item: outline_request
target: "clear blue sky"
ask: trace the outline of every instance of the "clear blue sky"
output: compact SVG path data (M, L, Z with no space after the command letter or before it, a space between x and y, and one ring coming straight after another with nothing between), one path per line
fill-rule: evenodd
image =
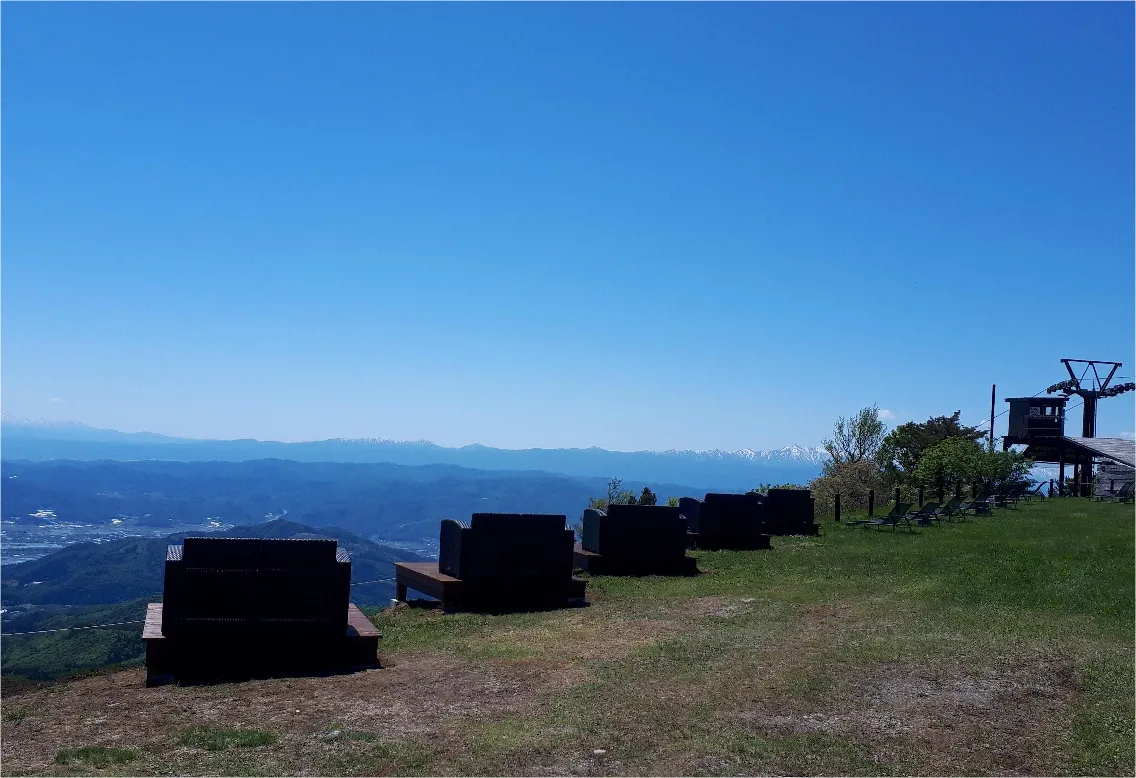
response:
M987 414L992 381L1002 397L1033 394L1064 377L1059 357L1117 359L1134 375L1133 4L444 4L5 4L2 13L2 402L6 414L179 435L294 440L369 436L510 447L758 448L818 444L837 416L874 402L902 421L956 410L977 423ZM1100 435L1132 434L1133 394L1101 403Z

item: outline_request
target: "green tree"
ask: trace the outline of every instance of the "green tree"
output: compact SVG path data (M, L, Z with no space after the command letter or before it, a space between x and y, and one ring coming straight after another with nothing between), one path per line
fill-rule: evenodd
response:
M995 490L1007 485L1029 483L1029 472L1033 465L1033 461L1013 450L1003 452L988 448L971 439L960 437L953 437L940 442L924 451L914 472L915 482L927 485L936 484L942 479L945 488L953 488L956 484L964 488L980 482L988 489Z
M883 485L880 468L876 456L886 433L886 427L880 418L877 405L861 409L851 418L839 417L835 424L832 438L824 441L824 446L831 458L824 466L822 475L810 482L807 487L813 492L816 509L820 515L833 515L836 494L841 495L842 509L852 511L866 508L870 490L879 493ZM763 484L757 491L767 493L771 485Z
M832 438L822 442L832 461L825 464L826 472L830 468L836 468L845 463L854 463L875 457L884 438L886 427L879 417L878 407L874 406L863 408L850 418L839 417L835 424Z
M1032 483L1029 474L1034 464L1033 460L1014 450L1004 451L998 451L994 449L983 449L978 458L978 476L989 488L995 490L1004 486L1026 484Z
M957 485L965 487L980 479L981 459L985 453L977 442L965 437L950 437L924 450L914 471L916 482L926 485L937 485L941 482L945 489L952 489Z
M653 506L657 504L657 497L649 488L645 486L638 500L638 505Z
M628 490L623 489L621 479L613 477L609 482L605 496L597 498L595 497L589 498L589 507L598 510L606 510L609 505L616 504L636 504L636 499L634 493Z
M777 484L761 483L758 488L749 490L748 494L757 494L766 495L772 489L802 489L809 488L808 485L801 485L789 483Z
M679 507L680 503L678 497L672 496L668 497L666 505L669 507Z
M960 411L948 416L934 417L923 423L908 422L895 428L882 441L877 456L884 473L886 482L911 486L917 477L916 473L920 460L926 451L937 444L952 438L960 438L972 442L978 441L984 434L980 429L960 424Z

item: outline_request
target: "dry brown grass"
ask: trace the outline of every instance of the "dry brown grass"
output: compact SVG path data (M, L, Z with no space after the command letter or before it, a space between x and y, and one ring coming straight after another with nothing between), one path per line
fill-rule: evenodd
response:
M384 634L383 669L329 678L282 679L216 686L144 688L142 671L105 674L4 698L1 756L4 773L74 773L87 767L53 763L59 750L102 745L136 749L136 760L99 771L133 774L494 775L1132 774L1132 592L1115 582L1131 579L1131 525L1102 524L1102 540L1086 539L1083 519L1066 533L1031 524L1025 507L1017 518L936 529L912 536L852 531L816 539L779 539L773 552L703 555L704 577L668 580L595 579L588 608L498 617L399 610L378 616ZM271 745L211 752L177 744L181 729L200 726L269 731L280 739Z
M287 773L293 765L320 763L333 746L317 737L337 727L370 733L379 742L429 738L460 718L531 713L542 695L556 692L561 684L548 662L484 660L463 662L448 656L412 655L399 656L386 668L333 677L261 680L225 685L145 688L142 669L77 680L19 696L19 704L30 713L16 725L4 724L3 761L5 773L55 771L54 758L58 750L76 745L132 746L141 750L145 758L129 767L140 772L162 771L161 763L193 757L193 749L175 746L170 736L183 727L205 725L237 729L259 729L280 734L280 745L256 750L263 767L277 766Z

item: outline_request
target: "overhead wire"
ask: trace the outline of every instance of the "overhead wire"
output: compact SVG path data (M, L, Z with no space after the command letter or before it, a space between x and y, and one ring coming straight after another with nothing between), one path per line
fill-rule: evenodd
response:
M146 620L129 620L118 622L80 626L17 632L0 632L0 637L6 637L55 633L63 632L106 628L129 625L142 624ZM395 578L380 578L364 581L351 583L351 587L386 582L395 582Z
M138 624L144 623L144 620L131 620L119 622L102 624L60 628L19 632L0 632L0 637L6 637L24 635L44 634L82 630L98 629L118 626Z
M1008 408L995 415L993 418L995 420L1008 413L1011 410ZM984 419L975 426L978 428L991 423L991 419ZM1047 392L1044 389L1030 396L1031 400Z
M1077 409L1085 403L1083 399L1075 405L1066 407L1066 412ZM1008 413L1011 409L1008 408L997 414L992 418L995 420ZM990 419L984 419L975 426L978 427L988 426L990 423ZM1031 399L1046 393L1046 390L1042 390L1030 396ZM1113 377L1118 378L1132 379L1134 377L1125 376Z

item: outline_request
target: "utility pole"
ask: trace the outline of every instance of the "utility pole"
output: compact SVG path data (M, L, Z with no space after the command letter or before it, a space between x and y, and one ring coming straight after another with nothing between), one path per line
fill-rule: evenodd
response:
M989 449L992 453L994 450L994 440L995 436L994 431L995 407L996 399L996 384L992 384L991 401L991 408L989 432Z

